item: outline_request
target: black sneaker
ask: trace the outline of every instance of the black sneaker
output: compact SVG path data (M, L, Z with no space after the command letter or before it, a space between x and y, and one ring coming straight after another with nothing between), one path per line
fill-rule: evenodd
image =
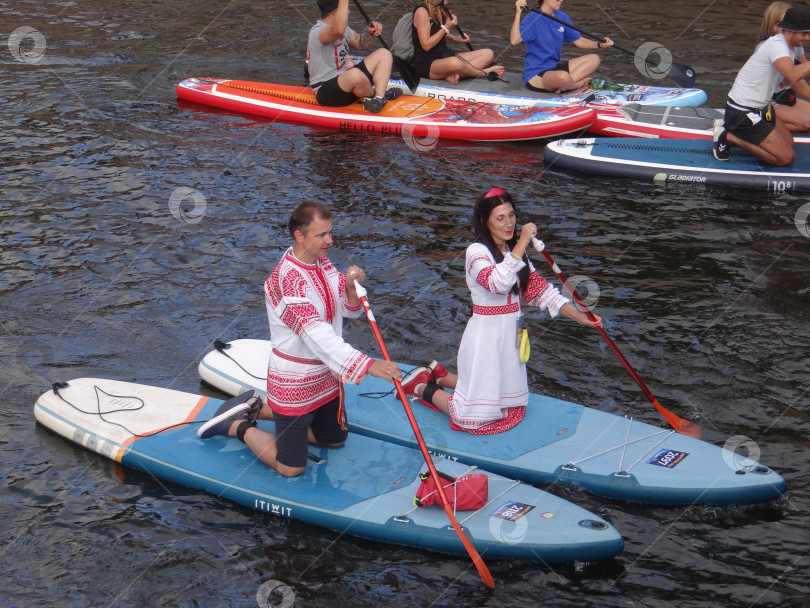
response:
M398 98L403 94L403 90L397 87L393 87L385 91L385 97L389 102Z
M387 102L387 97L366 97L363 102L363 109L371 113L377 113L381 111Z

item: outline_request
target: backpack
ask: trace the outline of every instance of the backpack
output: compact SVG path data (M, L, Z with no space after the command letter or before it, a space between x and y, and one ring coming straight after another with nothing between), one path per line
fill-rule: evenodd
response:
M413 10L400 18L393 31L392 44L390 49L393 55L405 61L409 62L413 60L414 53L412 33L413 23Z

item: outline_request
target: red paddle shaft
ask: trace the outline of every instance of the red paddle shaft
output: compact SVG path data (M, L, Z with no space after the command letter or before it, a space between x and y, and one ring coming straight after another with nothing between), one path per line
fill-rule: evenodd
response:
M444 491L442 482L434 465L409 403L400 382L394 379L396 391L402 403L431 475L436 484L437 490L444 508L454 528L464 545L483 581L489 588L494 588L494 580L483 560L463 531L456 518ZM359 282L355 281L356 292L361 301L385 361L391 361L375 318L367 299L367 291Z
M682 419L662 406L654 396L623 355L615 344L602 327L596 328L630 374L634 380L658 411L676 431L695 437L700 439L700 429L696 424ZM577 293L575 289L569 284L567 279L545 248L543 241L533 237L532 244L537 251L541 253L557 277L562 281L577 303L591 321L596 321L596 318Z

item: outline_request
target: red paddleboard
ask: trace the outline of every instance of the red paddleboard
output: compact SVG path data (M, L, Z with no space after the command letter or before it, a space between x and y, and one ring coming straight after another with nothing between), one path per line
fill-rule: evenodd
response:
M423 140L427 138L488 141L516 141L556 137L563 134L585 130L594 120L597 114L589 107L533 107L505 104L417 97L405 95L387 103L379 113L373 114L364 110L360 101L344 107L328 107L317 104L312 88L256 82L202 78L190 78L177 85L176 92L179 99L232 111L336 129L342 132L365 133L372 135L394 135Z

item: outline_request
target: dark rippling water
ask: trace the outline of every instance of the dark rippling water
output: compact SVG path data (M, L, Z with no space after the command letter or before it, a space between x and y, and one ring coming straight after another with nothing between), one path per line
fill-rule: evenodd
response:
M191 75L299 83L307 29L317 14L313 2L119 1L43 2L0 0L0 185L0 277L2 389L0 536L0 604L11 606L255 606L259 586L272 579L293 587L297 606L482 606L627 607L808 606L808 374L810 237L794 220L806 200L800 196L648 186L626 181L544 171L540 145L445 145L417 154L397 138L369 139L184 107L175 100L174 84ZM595 280L609 331L661 402L683 417L698 421L714 444L743 436L787 479L788 493L775 503L743 508L655 508L604 500L567 486L551 490L610 520L627 539L624 552L606 563L551 568L531 563L490 563L498 588L486 591L466 560L359 540L303 523L272 517L128 470L72 445L35 424L31 407L53 381L82 376L108 377L198 392L197 363L215 339L266 336L261 284L288 240L284 228L291 209L304 198L327 202L336 212L335 262L361 264L393 357L410 362L452 361L469 310L462 263L473 199L496 183L517 194L523 220L534 219L564 271ZM578 25L634 48L651 39L669 46L676 61L693 65L712 105L720 105L735 73L750 52L764 2L706 1L687 6L643 0L631 3L565 3ZM652 422L663 423L595 332L532 313L531 389ZM511 0L456 2L460 22L478 46L492 46L510 68L520 68L521 56L506 44L514 9ZM604 52L602 73L616 81L639 81L630 57ZM390 30L408 3L362 1ZM364 323L353 322L345 332L354 345L374 352L374 339ZM35 29L16 58L6 41L21 26ZM193 210L171 206L192 188Z

